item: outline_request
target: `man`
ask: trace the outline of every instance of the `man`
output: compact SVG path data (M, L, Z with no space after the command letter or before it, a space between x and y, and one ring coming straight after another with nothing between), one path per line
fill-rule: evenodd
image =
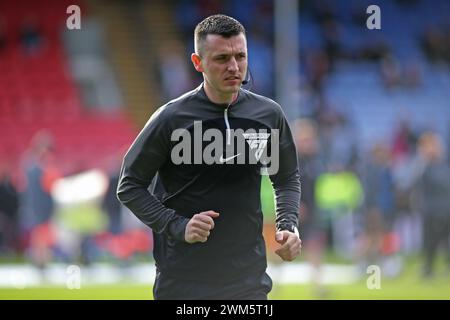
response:
M18 221L19 197L19 193L11 180L10 169L10 163L3 160L0 163L0 254L3 252L13 252L18 253L19 246L18 245L19 234Z
M297 229L300 194L300 184L295 147L289 127L280 106L269 99L241 89L247 70L247 47L244 27L233 18L223 15L213 15L204 20L195 28L195 52L190 56L195 69L203 74L204 82L196 89L168 103L154 113L125 156L118 185L118 197L136 216L153 230L155 243L154 252L157 270L154 292L155 299L265 299L273 284L266 272L267 265L264 239L262 235L263 223L260 201L261 171L269 173L276 193L277 211L277 240L281 246L276 252L283 260L291 261L300 253L301 243ZM148 193L148 187L155 176L152 192Z
M447 256L447 264L450 271L450 247L449 243L450 231L450 169L445 160L443 143L439 135L431 132L425 132L420 137L418 143L418 150L423 162L423 168L419 177L416 183L416 195L415 204L422 214L423 243L424 257L423 278L430 278L434 275L435 263L438 253L440 245L444 246Z

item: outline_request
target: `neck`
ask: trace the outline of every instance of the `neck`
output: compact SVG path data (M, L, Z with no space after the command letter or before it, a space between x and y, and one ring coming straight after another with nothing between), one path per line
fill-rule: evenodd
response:
M218 104L230 104L236 100L238 96L238 92L235 92L227 94L221 94L219 93L210 86L206 80L204 83L204 89L207 96L211 102Z

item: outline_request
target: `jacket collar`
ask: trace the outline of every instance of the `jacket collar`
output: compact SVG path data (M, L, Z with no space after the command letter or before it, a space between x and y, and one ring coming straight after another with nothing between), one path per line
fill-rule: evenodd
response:
M218 107L223 108L231 107L238 104L243 99L244 93L242 88L239 89L238 93L238 97L230 105L226 104L221 104L212 102L208 97L204 89L204 82L202 82L195 90L197 91L197 95L200 99Z

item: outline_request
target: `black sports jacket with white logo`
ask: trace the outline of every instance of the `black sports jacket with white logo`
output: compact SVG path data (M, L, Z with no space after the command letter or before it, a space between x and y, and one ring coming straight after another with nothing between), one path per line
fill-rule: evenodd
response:
M119 200L133 212L139 219L154 231L154 253L157 269L166 275L199 281L227 281L265 270L267 266L265 243L262 235L263 225L260 196L262 157L261 151L269 152L276 149L267 133L274 136L277 130L279 138L278 171L269 175L275 191L277 230L292 230L297 227L300 197L300 181L297 163L297 154L290 129L280 106L268 98L240 89L237 99L230 105L215 104L208 99L202 86L164 105L153 114L124 157L117 192ZM184 239L185 227L192 215L213 209L221 215L214 219L215 226L205 243L188 244ZM209 129L219 130L223 137L223 151L211 152L211 143L215 138L203 137L198 147L199 127L202 135ZM192 150L179 151L181 139L175 139L173 133L182 128L191 135L182 142L191 144ZM244 141L245 150L229 150L232 145L230 138L239 139L239 133ZM202 153L214 155L214 162L203 159ZM179 158L174 160L174 155L190 161L179 162ZM231 130L237 132L235 136L230 135Z

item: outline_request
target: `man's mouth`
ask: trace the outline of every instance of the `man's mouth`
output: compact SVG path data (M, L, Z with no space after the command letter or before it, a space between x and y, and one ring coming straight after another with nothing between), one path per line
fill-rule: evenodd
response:
M230 77L226 77L225 80L228 81L236 80L240 80L240 77L238 76L228 76Z

